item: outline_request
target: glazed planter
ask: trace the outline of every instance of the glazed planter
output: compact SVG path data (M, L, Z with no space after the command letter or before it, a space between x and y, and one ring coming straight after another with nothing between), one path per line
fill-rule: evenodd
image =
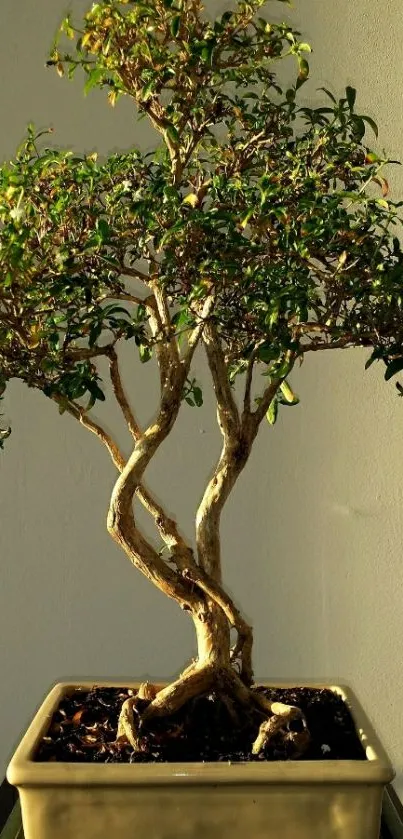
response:
M85 764L34 762L33 756L63 695L79 687L90 688L94 682L75 685L63 683L53 688L40 708L11 760L7 774L8 781L19 789L25 839L171 839L279 839L379 839L379 833L383 788L395 776L390 762L371 724L350 688L316 683L269 683L273 687L307 686L330 688L345 700L353 716L358 734L366 753L366 761L306 761L234 763ZM123 682L107 682L104 686L121 686ZM125 686L136 688L138 684L125 682Z

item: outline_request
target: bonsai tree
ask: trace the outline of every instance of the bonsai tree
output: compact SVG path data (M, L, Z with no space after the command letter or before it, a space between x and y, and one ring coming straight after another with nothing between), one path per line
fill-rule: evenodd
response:
M198 656L169 687L141 686L142 712L134 713L138 696L124 701L116 736L139 752L143 747L143 733L155 718L171 714L193 698L213 690L233 709L262 708L262 723L252 750L257 756L275 733L293 740L296 754L302 753L310 736L300 709L269 700L253 688L252 630L224 586L221 571L220 516L232 489L245 466L262 423L274 424L279 409L299 402L288 377L311 352L368 346L368 365L378 358L386 363L386 380L403 368L402 251L393 229L398 222L398 204L387 200L388 184L381 171L389 160L366 147L366 126L376 131L375 122L355 111L356 91L349 86L340 100L323 88L327 106L313 108L299 103L299 91L308 77L308 46L288 23L272 24L257 15L265 0L242 1L211 21L198 0L102 0L91 7L80 26L65 17L48 63L71 78L79 67L85 74L85 88L105 87L110 106L126 95L160 135L155 150L144 155L136 148L99 162L95 153L81 156L46 146L32 125L14 160L0 168L0 391L14 376L40 391L100 439L113 459L118 475L112 493L107 520L108 531L139 571L190 615L197 634ZM182 405L201 406L202 392L193 376L192 363L197 346L205 350L215 396L223 447L195 516L195 539L188 539L144 483L147 466L171 432ZM145 429L136 421L135 397L120 376L119 349L126 340L136 343L139 361L159 370L160 396L152 423ZM106 400L105 390L117 400L133 440L132 454L126 460L114 439L92 415L98 401ZM135 498L147 509L167 550L159 551L136 524L133 506ZM291 55L295 60L295 82L282 88L274 73L277 62ZM104 356L109 361L110 388L104 388L97 365ZM231 648L230 629L237 633ZM3 429L1 444L11 431Z

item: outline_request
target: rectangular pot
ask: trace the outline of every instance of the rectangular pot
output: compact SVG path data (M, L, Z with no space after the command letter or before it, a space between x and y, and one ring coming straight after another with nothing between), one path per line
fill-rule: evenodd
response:
M255 839L379 839L383 787L395 777L390 762L369 721L351 689L345 686L302 682L270 683L271 687L316 687L327 688L342 696L352 713L358 734L366 752L367 761L289 761L244 763L110 764L36 763L32 758L63 695L75 689L93 687L93 681L76 685L61 683L53 688L40 708L11 760L7 774L8 781L19 789L25 839L248 839L249 835ZM123 682L106 682L104 687L121 687ZM139 683L125 683L124 687L137 688Z

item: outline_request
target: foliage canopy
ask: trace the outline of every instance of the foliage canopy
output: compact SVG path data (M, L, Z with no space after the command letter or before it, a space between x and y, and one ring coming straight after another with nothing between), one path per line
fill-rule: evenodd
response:
M384 359L387 379L403 368L402 276L403 254L395 228L401 203L388 200L388 183L381 172L388 160L371 150L365 143L366 126L377 129L370 117L356 113L356 91L349 86L339 100L326 90L327 105L315 108L299 104L299 90L307 79L309 46L288 23L271 24L257 14L264 1L242 2L213 20L203 15L200 0L102 0L92 6L79 27L66 16L47 63L71 77L79 67L85 72L85 89L106 88L111 106L123 95L133 98L140 116L148 116L161 138L154 151L144 154L135 148L98 162L96 154L78 156L70 152L42 146L44 132L37 133L32 125L14 160L0 167L0 391L13 376L59 400L60 411L71 400L86 398L86 410L104 396L95 361L122 340L135 340L143 363L170 337L153 324L146 298L137 291L156 283L165 293L168 302L171 334L184 341L199 317L204 298L211 295L214 302L208 316L220 337L230 382L246 369L252 357L269 377L285 379L296 360L309 351L354 346L370 346L372 359ZM296 59L296 81L283 89L274 73L277 62L291 55ZM296 399L284 383L268 417L274 421L279 400L292 405ZM190 404L201 404L201 392L191 378L182 393ZM74 42L70 52L63 45L63 39Z

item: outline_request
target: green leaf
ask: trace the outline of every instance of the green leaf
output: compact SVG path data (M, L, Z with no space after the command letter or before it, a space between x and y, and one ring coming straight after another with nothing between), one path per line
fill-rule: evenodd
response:
M361 115L361 119L369 125L372 129L376 138L378 138L378 127L376 123L371 117L367 116Z
M178 145L180 142L180 137L178 132L176 128L171 123L165 130L168 138L174 145Z
M215 42L211 41L206 44L203 48L201 52L201 56L202 60L211 65L212 64L212 60L214 48L215 46Z
M88 380L87 383L87 388L90 393L95 400L105 401L105 395L98 385L95 380Z
M375 360L377 360L374 356L374 354L372 354L367 360L365 364L365 370L368 370L370 366L374 363Z
M277 399L278 398L274 397L266 413L266 417L269 424L274 425L277 419L278 411L278 404Z
M153 95L155 86L155 79L153 78L146 84L142 91L141 97L142 101L146 101Z
M397 373L403 370L403 357L399 357L401 358L396 358L392 360L392 361L388 363L387 368L385 372L385 380L387 381L391 378Z
M201 407L203 403L203 397L201 388L197 386L194 386L192 392L195 403L197 407Z
M187 395L184 399L187 404L192 407L195 407L195 404L192 399L188 396Z
M147 345L141 344L139 346L139 353L140 359L142 363L145 363L150 360L152 354L149 347Z
M335 97L327 88L323 87L320 87L316 89L319 91L321 91L320 90L326 93L327 96L336 104L337 104L337 101Z
M103 313L109 317L110 315L120 313L127 315L129 318L129 313L125 307L116 304L112 304L103 308Z
M170 238L172 234L177 233L184 225L184 221L182 220L177 221L172 227L166 230L160 241L158 246L158 250L160 250Z
M286 380L280 385L281 395L281 400L283 404L290 406L294 406L300 403L299 397L295 394L290 386Z
M268 346L262 345L258 350L257 357L263 362L268 364L272 361L278 358L279 354L279 349L269 345Z
M304 58L298 55L298 61L299 71L297 81L297 87L299 87L307 80L309 73L309 66L308 61Z
M362 118L355 115L351 118L351 123L354 129L354 136L357 136L358 140L362 140L365 134L365 124Z
M60 31L65 33L70 39L74 39L74 31L71 25L71 23L70 14L63 19L63 20L60 26Z
M175 15L170 22L170 30L173 37L174 37L175 39L178 34L180 26L181 19L181 15L179 14L180 15Z
M225 25L226 24L232 19L233 12L228 10L222 14L222 15L220 19L221 24Z
M105 76L105 72L106 72L104 68L96 68L98 69L91 70L88 75L87 80L84 86L84 95L87 95L89 91L101 81Z
M289 360L285 359L277 366L273 367L272 373L275 378L284 378L291 371L292 367L292 362L291 364Z
M101 321L99 321L93 324L92 324L90 329L89 336L89 345L90 347L94 346L98 338L102 332L103 326Z
M110 227L107 221L103 218L99 218L96 223L96 227L100 235L102 243L109 241L110 235Z
M245 229L250 219L253 215L256 209L252 208L251 208L240 222L240 228Z

